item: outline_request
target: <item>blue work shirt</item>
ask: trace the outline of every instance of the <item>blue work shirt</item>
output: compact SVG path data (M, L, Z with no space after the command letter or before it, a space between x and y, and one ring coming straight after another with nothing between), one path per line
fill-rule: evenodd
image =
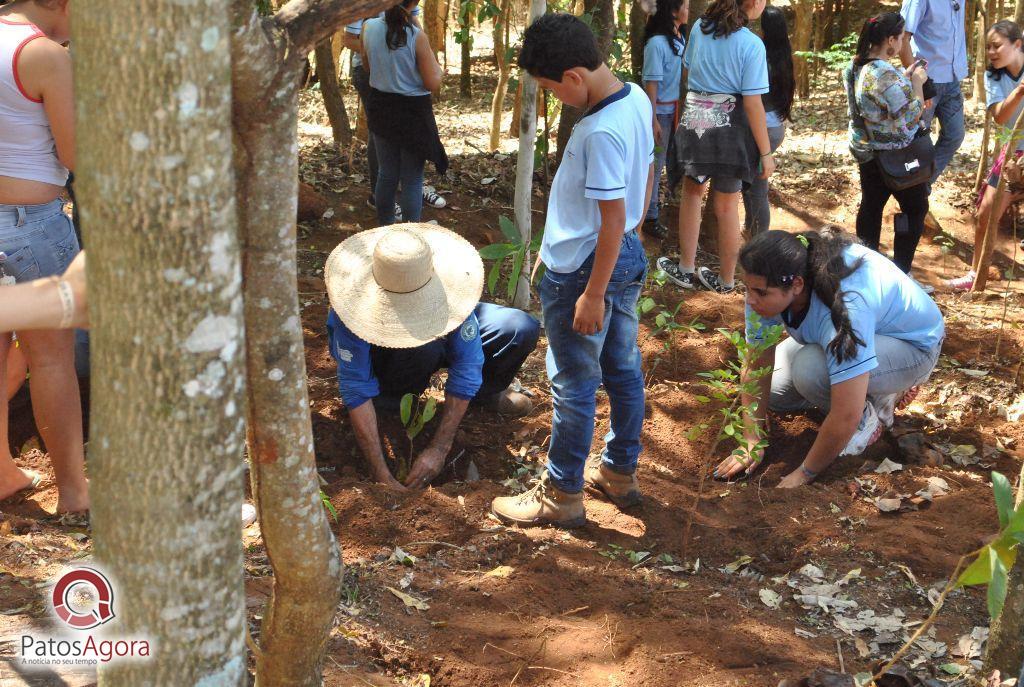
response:
M380 394L380 387L371 365L371 345L354 334L344 325L332 308L327 318L330 352L337 364L339 394L348 409L354 409ZM444 337L448 374L445 390L446 395L470 401L475 397L482 383L482 371L484 360L479 323L475 314L471 314L461 325Z
M938 306L915 282L886 257L862 245L854 244L845 249L844 260L848 266L861 257L864 261L857 270L839 283L853 330L865 345L857 345L855 356L839 362L827 347L838 333L832 322L830 309L813 291L807 312L799 323L789 323L786 317L762 318L756 329L751 321L751 309L746 307L746 333L749 343L762 339L761 327L783 324L789 335L802 345L818 344L825 350L831 385L843 382L875 369L879 365L875 352L875 336L882 335L902 340L923 351L931 352L944 338L944 322Z
M966 78L968 71L964 11L967 4L964 0L917 0L903 0L901 14L905 21L905 31L912 34L911 47L914 57L928 60L927 71L935 83L958 82Z
M682 56L685 44L684 39L660 34L651 37L645 44L642 77L643 83L654 82L658 84L656 94L657 104L655 114L675 114L680 94L680 85L682 73Z

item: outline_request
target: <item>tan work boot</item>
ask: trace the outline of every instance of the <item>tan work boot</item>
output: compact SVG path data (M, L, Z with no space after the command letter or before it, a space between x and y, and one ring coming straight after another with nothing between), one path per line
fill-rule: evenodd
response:
M627 475L616 472L605 465L602 460L588 461L584 474L584 479L586 486L601 493L620 509L630 508L640 504L642 498L635 473Z
M491 510L494 515L504 522L524 526L552 525L561 528L570 528L582 526L586 523L586 517L582 493L571 494L561 491L550 482L549 474L545 472L535 487L517 496L498 497L493 500Z
M504 390L497 395L492 403L492 409L501 415L513 418L523 417L529 414L533 408L533 404L530 398L520 392L512 390L511 387Z

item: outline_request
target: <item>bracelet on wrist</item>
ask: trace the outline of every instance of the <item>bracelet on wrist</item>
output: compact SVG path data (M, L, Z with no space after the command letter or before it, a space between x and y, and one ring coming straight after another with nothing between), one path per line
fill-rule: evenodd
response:
M762 158L764 158L773 156L773 152L768 152L770 153L762 154L759 156Z
M799 469L804 476L809 480L813 480L817 477L818 473L807 468L805 465L801 464Z

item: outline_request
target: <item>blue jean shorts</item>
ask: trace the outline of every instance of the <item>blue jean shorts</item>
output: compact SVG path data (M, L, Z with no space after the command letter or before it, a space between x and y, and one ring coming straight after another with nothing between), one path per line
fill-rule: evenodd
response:
M58 199L42 205L0 205L0 276L11 276L19 283L63 273L81 249L70 218L63 212L63 201Z

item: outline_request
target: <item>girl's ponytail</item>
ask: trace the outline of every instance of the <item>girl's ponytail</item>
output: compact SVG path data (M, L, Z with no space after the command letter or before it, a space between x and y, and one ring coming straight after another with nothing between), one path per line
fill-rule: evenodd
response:
M830 310L830 319L837 332L835 338L828 344L828 350L840 363L855 356L857 346L865 346L866 342L853 330L844 298L845 292L841 291L840 282L858 269L864 261L859 257L850 267L845 264L844 250L854 242L849 235L834 227L826 227L819 232L809 231L802 234L808 242L808 272L812 290Z
M397 4L386 11L384 17L386 28L386 44L390 50L396 50L406 45L408 38L406 30L407 26L411 25L411 14L403 4Z

